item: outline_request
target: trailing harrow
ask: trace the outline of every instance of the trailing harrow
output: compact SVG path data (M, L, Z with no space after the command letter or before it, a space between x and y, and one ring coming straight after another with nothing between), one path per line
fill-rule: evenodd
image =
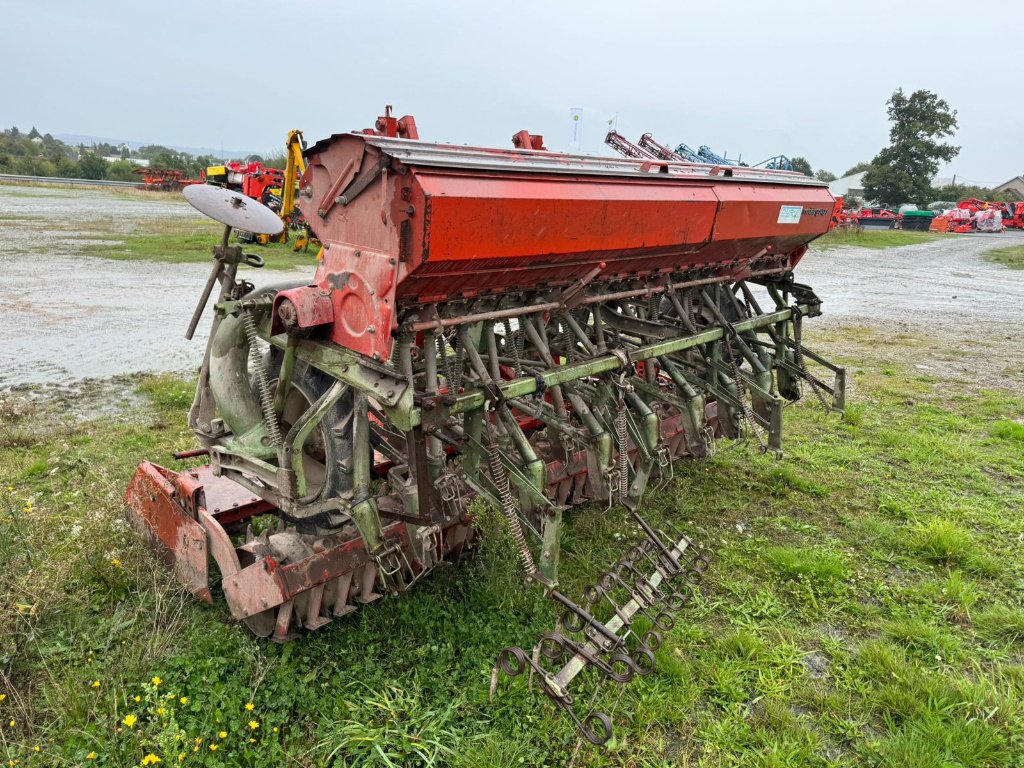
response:
M559 605L560 620L530 654L516 647L502 651L496 668L511 676L529 671L593 744L611 737L610 716L583 710L570 690L581 675L623 682L652 672L655 652L709 561L670 521L656 529L641 513L647 486L670 481L674 460L711 454L719 437L756 439L766 451L782 452L782 408L808 384L826 409L843 410L845 372L804 346L803 320L820 314L820 299L792 275L809 242L830 229L835 202L823 184L786 172L646 160L583 157L547 152L541 138L520 131L512 151L419 142L412 117L393 118L388 110L371 130L333 136L306 149L299 206L324 249L313 280L257 288L237 275L239 264L261 265L227 240L232 228L273 235L282 224L272 212L235 192L199 185L185 189L189 202L226 225L211 274L187 332L190 338L217 286L211 330L188 420L201 445L178 458L208 457L207 465L180 472L143 461L126 493L129 517L198 598L213 601L208 562L216 562L229 612L258 635L280 642L325 625L384 595L405 591L444 562L457 559L475 544L469 501L480 498L506 518L526 576ZM645 536L575 602L559 589L560 531L565 510L590 501L592 510L623 504Z

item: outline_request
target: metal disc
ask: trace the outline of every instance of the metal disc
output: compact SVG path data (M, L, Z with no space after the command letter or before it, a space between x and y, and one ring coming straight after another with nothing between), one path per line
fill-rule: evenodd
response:
M257 234L277 235L283 228L283 223L277 214L259 202L240 193L208 184L194 184L184 188L183 193L187 201L195 208L210 218L236 229L243 230Z

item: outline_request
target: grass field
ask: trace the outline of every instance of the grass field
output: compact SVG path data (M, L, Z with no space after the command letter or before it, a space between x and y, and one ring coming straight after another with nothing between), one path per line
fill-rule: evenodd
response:
M875 249L883 249L932 241L945 236L940 233L882 229L878 230L870 229L853 230L835 229L822 237L814 241L811 247L816 250L825 250L841 246L854 246Z
M0 409L0 750L4 764L138 766L151 755L170 765L239 766L844 766L877 765L922 768L1019 766L1024 750L1024 564L1019 554L1024 530L1024 395L998 390L956 397L942 382L901 366L899 347L864 330L847 349L853 392L846 418L823 414L813 397L787 410L787 456L780 461L758 454L752 445L723 443L713 459L679 465L671 486L647 498L645 515L672 518L716 557L708 578L658 653L658 671L620 691L608 684L596 700L615 720L616 738L606 749L579 749L571 724L520 679L502 680L493 703L487 697L496 652L510 643L528 646L554 622L553 606L523 584L512 550L490 515L481 522L490 535L475 559L440 571L406 595L380 601L301 640L281 646L259 641L228 620L223 602L206 608L182 593L122 521L122 493L139 458L169 463L171 451L194 446L183 417L192 397L190 383L165 376L138 379L140 409L123 417L68 422L62 402L7 399ZM638 535L622 510L593 506L572 512L564 533L563 590L573 596Z
M983 255L986 260L1006 266L1010 268L1019 270L1024 269L1024 245L1012 246L994 249L987 252Z
M220 242L223 226L209 219L197 216L196 218L168 219L154 219L141 222L132 232L111 238L112 222L102 219L90 223L88 228L101 234L96 243L86 243L83 249L84 254L117 260L144 260L171 263L208 263L211 259L211 248ZM265 246L241 243L245 250L263 257L269 269L289 269L314 263L317 250L313 248L297 253L292 251L294 233L290 243L271 243Z

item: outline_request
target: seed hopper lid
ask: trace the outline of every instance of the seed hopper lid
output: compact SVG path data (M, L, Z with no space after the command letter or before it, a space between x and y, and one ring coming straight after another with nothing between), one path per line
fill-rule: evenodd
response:
M183 193L189 204L208 217L233 228L259 234L278 234L283 228L283 222L276 213L256 200L231 190L208 184L194 184L184 188Z

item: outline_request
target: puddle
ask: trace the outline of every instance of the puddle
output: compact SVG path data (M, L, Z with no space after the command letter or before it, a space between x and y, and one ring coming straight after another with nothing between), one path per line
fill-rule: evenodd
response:
M37 189L0 186L0 303L4 308L4 322L0 337L0 390L33 384L67 384L146 372L195 371L200 363L210 318L208 314L191 342L184 340L185 329L211 268L209 264L174 264L144 261L117 261L81 255L84 243L96 244L95 221L111 221L111 233L132 230L132 226L152 219L195 218L195 211L182 200L135 198L81 190ZM266 270L260 282L267 283L295 273ZM83 222L82 238L75 238L75 222ZM47 230L45 221L53 221L59 228Z

